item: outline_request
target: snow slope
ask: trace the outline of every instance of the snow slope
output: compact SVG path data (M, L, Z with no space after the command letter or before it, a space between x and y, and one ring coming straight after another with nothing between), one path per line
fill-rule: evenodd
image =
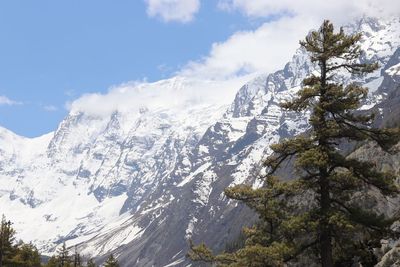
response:
M187 240L204 241L216 248L220 248L239 230L250 214L242 207L224 197L223 189L230 185L246 182L259 187L260 181L254 178L260 172L262 159L271 153L269 145L287 137L301 133L308 128L308 113L296 114L282 111L278 104L283 100L293 97L301 86L301 81L315 69L302 49L299 49L283 70L249 79L249 77L225 82L199 81L184 77L177 77L154 83L121 85L106 95L88 95L71 104L71 112L60 124L56 132L34 139L22 138L5 129L0 129L0 211L14 222L20 238L36 243L42 252L51 254L63 240L71 247L76 245L81 253L87 256L97 256L100 262L110 251L117 255L123 266L183 266L186 262ZM388 96L382 85L390 75L397 75L399 60L392 57L400 43L400 18L382 20L364 18L344 28L349 32L362 32L366 38L361 43L363 52L360 62L379 61L381 69L360 79L343 74L340 79L345 83L358 82L368 86L371 92L362 109L368 109Z

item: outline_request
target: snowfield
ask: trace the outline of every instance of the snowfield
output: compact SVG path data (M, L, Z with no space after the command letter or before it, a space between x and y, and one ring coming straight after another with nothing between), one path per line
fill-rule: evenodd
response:
M261 169L260 161L271 153L270 144L305 131L308 127L308 113L298 114L281 111L279 101L292 98L301 87L301 81L315 69L302 49L299 49L284 69L271 74L253 75L225 81L201 81L187 77L176 77L154 83L124 84L103 95L98 94L86 95L71 104L71 111L55 131L41 137L31 139L19 136L0 127L0 212L13 222L19 238L37 245L42 253L51 255L64 240L69 247L76 246L83 255L101 257L113 251L124 266L186 266L187 239L201 236L208 242L224 242L228 232L240 229L240 222L232 222L232 214L240 212L237 203L229 202L223 195L223 189L230 185L248 183L256 187L262 184L255 178ZM342 74L340 78L344 83L359 82L370 88L369 98L360 109L369 109L387 96L379 89L386 76L400 75L400 60L392 57L400 43L400 18L381 20L365 18L345 28L348 32L362 31L366 37L361 44L364 61L377 60L381 68L365 77L357 78Z

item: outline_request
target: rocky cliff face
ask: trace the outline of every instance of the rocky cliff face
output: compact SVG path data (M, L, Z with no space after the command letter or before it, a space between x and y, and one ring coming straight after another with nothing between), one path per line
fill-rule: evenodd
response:
M60 242L66 241L68 246L76 245L83 255L103 257L112 251L124 266L183 266L188 263L185 255L188 248L188 239L192 238L195 242L204 241L216 249L220 249L238 234L243 224L255 218L246 208L226 199L222 190L228 186L245 182L257 187L262 183L256 178L260 172L262 159L271 153L269 145L287 137L306 131L308 127L308 113L290 113L282 111L278 105L280 101L293 97L300 88L302 80L315 70L303 50L299 49L283 70L257 77L240 88L231 104L191 103L183 106L164 108L139 107L133 111L117 110L109 116L97 116L89 113L72 111L55 132L36 139L29 139L17 136L5 129L0 130L0 209L14 222L21 238L35 242L43 252L51 253ZM370 96L361 109L374 108L380 114L382 123L390 118L393 111L399 107L398 99L399 69L400 22L399 18L383 20L365 18L345 28L350 32L363 32L365 37L362 43L363 55L359 61L380 61L381 69L367 76L358 78L343 74L340 78L344 83L353 82L361 83L370 88ZM149 85L149 87L166 88L173 94L179 94L181 90L193 86L194 80L179 77Z

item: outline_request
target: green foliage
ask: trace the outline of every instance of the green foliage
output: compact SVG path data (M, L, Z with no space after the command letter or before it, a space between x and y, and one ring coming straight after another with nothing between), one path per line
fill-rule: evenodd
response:
M48 267L58 267L60 266L59 261L56 256L52 256L49 260L45 266Z
M31 244L26 244L21 241L17 243L15 240L15 231L12 227L12 223L6 220L3 215L0 228L0 266L11 267L38 267L42 266L41 261L41 257L36 247ZM57 255L52 256L44 266L49 267L79 267L83 266L81 256L76 250L73 256L69 256L69 253L65 243L57 251ZM87 263L87 267L97 267L91 258ZM119 263L115 261L116 265L111 265L108 267L117 267Z
M77 248L75 245L75 252L73 258L73 266L75 267L79 267L83 266L82 263L81 255L77 252Z
M12 257L13 266L26 267L40 267L41 265L41 260L40 255L36 247L31 244L23 244L23 243L19 245L13 258Z
M3 216L2 219L0 229L0 266L26 267L41 267L40 255L36 247L31 244L24 244L23 242L15 243L15 235L16 233L12 226L12 223Z
M60 267L68 267L72 266L71 257L69 256L69 252L66 246L65 241L62 246L57 251L57 259Z
M87 262L86 266L89 267L97 267L93 259L89 259Z
M46 265L46 267L77 267L82 266L80 256L76 251L73 257L69 256L69 252L67 247L66 246L65 241L61 247L57 249L57 255L55 255L51 257Z
M11 227L12 223L11 222L6 220L5 216L3 215L2 217L0 229L0 266L9 264L13 263L12 259L16 252L17 247L14 245L15 237L15 230Z
M274 154L266 160L265 165L270 172L264 178L264 187L257 189L244 185L240 185L226 189L225 193L230 198L243 202L259 215L260 221L251 228L244 229L246 240L243 247L234 252L215 255L203 244L195 247L192 243L189 256L192 260L216 263L219 266L280 266L306 258L318 263L324 267L343 266L352 266L355 259L364 266L374 266L377 262L372 249L380 246L380 239L394 237L395 233L391 230L391 226L397 218L387 218L382 214L371 209L365 209L362 205L361 196L367 196L370 190L385 197L396 196L399 192L393 173L376 170L374 164L345 156L339 144L374 141L385 151L392 152L392 147L400 141L400 129L376 129L371 127L374 114L361 114L354 112L361 104L361 100L367 96L367 89L355 84L344 85L336 83L336 73L342 69L354 75L361 75L377 70L378 64L358 63L361 51L357 43L361 38L360 34L346 35L342 29L336 34L332 24L325 20L319 30L311 32L300 44L309 53L311 61L318 65L320 76L312 75L303 82L304 87L298 92L297 98L281 104L282 108L295 112L311 109L310 125L311 129L307 136L299 136L271 146ZM290 182L284 182L273 176L277 169L289 159L295 159L296 176Z
M116 258L115 259L112 253L108 258L104 264L104 267L119 267L119 264Z

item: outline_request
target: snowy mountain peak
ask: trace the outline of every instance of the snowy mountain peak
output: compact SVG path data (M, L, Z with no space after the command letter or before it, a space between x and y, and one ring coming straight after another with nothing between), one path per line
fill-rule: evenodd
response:
M113 251L125 266L159 266L177 261L184 262L188 238L196 239L200 236L217 247L223 244L229 231L237 232L241 225L232 214L245 212L224 197L223 189L230 185L245 182L258 187L260 182L253 176L261 170L260 161L271 152L268 146L282 138L299 134L308 128L308 113L298 114L282 111L278 104L283 100L293 97L301 87L301 81L315 69L305 51L299 48L283 69L251 79L243 77L227 81L201 81L185 77L177 77L152 83L132 83L119 86L104 94L88 94L71 103L71 112L60 124L56 131L39 138L31 139L20 137L0 127L0 204L2 211L13 221L21 239L35 242L42 251L51 254L63 240L70 246L77 245L82 254L101 256ZM358 78L342 75L342 82L358 81L374 91L365 107L369 108L385 98L384 78L388 75L396 76L399 72L395 51L400 45L400 19L379 20L364 18L344 28L349 32L362 30L366 37L360 44L364 52L360 61L379 60L381 69L365 77Z

